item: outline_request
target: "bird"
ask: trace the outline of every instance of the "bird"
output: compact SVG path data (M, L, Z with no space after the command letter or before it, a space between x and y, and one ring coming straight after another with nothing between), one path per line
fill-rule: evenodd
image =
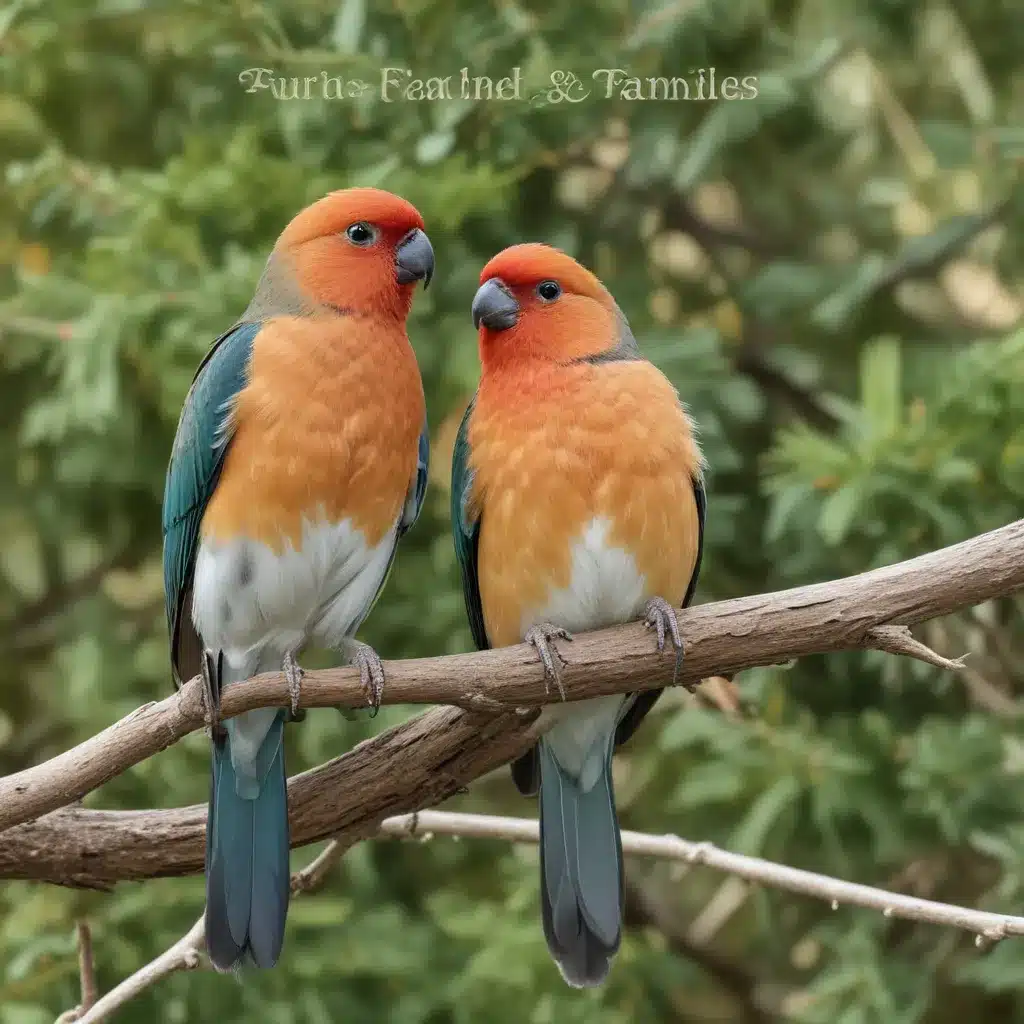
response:
M502 250L483 269L471 311L477 334L482 376L457 433L452 460L451 519L470 628L478 649L530 642L543 662L548 693L553 682L565 700L557 641L571 641L573 633L641 619L655 632L659 651L671 639L679 668L684 650L673 605L684 607L693 599L702 561L705 512L705 463L693 424L673 385L640 351L624 314L599 279L565 252L541 243L524 243ZM539 743L512 764L513 780L523 795L539 795L542 921L547 945L566 983L577 989L602 984L620 945L624 894L622 852L611 773L613 751L634 733L661 690L547 705Z
M201 675L212 735L212 776L206 833L206 946L217 970L275 966L281 953L290 892L287 792L283 745L284 723L302 719L300 651L312 641L357 664L368 702L377 709L385 686L381 659L353 636L373 606L390 572L398 541L415 522L424 502L430 453L423 384L405 326L417 282L430 283L435 257L420 214L408 201L380 189L350 188L331 192L295 215L277 239L249 304L237 322L216 340L197 370L181 411L167 471L162 513L164 585L174 685ZM221 723L218 712L222 690L264 672L285 671L291 707L255 709Z

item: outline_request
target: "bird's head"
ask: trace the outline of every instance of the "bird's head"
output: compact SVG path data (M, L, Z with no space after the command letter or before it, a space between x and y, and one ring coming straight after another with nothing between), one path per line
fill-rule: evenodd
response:
M426 288L434 271L434 254L420 214L408 201L386 191L370 188L354 188L332 192L303 210L288 224L275 245L274 256L283 258L292 270L302 294L312 302L384 316L393 315L402 319L408 314L415 284L422 280Z
M564 252L544 244L530 243L511 246L493 257L480 274L480 285L472 305L472 316L479 333L481 359L486 373L488 367L538 359L561 363L597 355L610 350L618 343L620 322L624 322L613 299L597 277Z

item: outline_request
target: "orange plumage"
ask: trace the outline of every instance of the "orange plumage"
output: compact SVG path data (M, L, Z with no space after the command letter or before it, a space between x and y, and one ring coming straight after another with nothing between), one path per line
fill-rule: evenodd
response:
M352 189L330 194L298 214L279 236L262 283L276 294L259 299L261 306L300 315L268 316L255 340L248 384L236 398L233 413L236 430L216 492L208 504L202 526L203 537L221 541L240 535L260 540L279 553L287 540L298 547L303 521L319 513L330 523L349 518L373 547L395 521L417 467L417 441L425 416L425 400L417 363L405 329L413 288L395 283L395 249L411 230L424 227L420 214L408 201L377 189ZM365 250L346 243L343 231L355 221L374 225L383 234L379 244Z
M334 192L301 213L287 226L274 247L248 308L207 354L186 397L168 468L163 507L165 591L173 671L178 682L202 671L212 719L222 692L266 671L282 669L289 683L290 718L299 719L302 675L296 659L309 643L332 650L358 666L370 704L379 706L385 675L378 654L354 637L384 585L401 537L412 527L423 504L429 462L423 389L405 325L417 281L429 282L435 258L418 212L406 200L374 189ZM289 843L283 709L260 708L212 725L213 770L206 840L206 939L210 960L223 971L249 961L260 967L274 966L281 954L289 897Z
M549 684L561 682L551 644L571 634L641 617L658 631L659 649L668 636L682 657L682 642L673 608L691 600L701 561L704 514L703 463L689 420L671 383L641 355L624 316L598 279L564 253L533 243L506 249L485 266L471 312L479 329L482 380L454 447L452 506L455 544L474 641L481 647L508 645L525 639L537 648ZM565 980L574 987L592 987L604 981L620 943L622 919L622 856L610 767L614 747L629 737L657 698L657 690L641 694L611 695L545 709L539 744L513 764L513 776L522 793L539 793L542 922L548 946Z
M682 602L694 570L699 532L692 480L700 468L700 455L674 389L653 366L639 361L601 366L517 363L514 359L484 374L469 429L474 506L486 503L486 515L482 516L478 556L481 601L489 637L495 646L520 642L525 617L545 604L549 590L570 585L571 545L594 518L607 518L611 524L608 542L631 552L646 580L647 596L662 595L677 605Z
M581 360L613 348L620 314L612 297L595 276L562 252L536 243L507 248L487 264L480 276L481 283L500 278L517 301L522 312L515 326L499 332L480 329L481 384L468 427L473 507L488 509L482 518L478 553L481 602L491 643L505 646L522 640L524 615L542 606L550 589L569 586L572 543L595 517L607 518L612 525L608 541L631 552L645 577L648 595L660 594L678 605L686 592L696 564L699 529L692 480L701 474L702 461L689 421L670 382L648 362L636 360L598 364ZM533 286L548 278L558 280L563 292L557 303L543 304Z
M234 411L237 427L218 487L207 506L202 535L218 541L244 534L279 552L286 540L299 547L303 521L319 511L328 523L348 518L374 547L396 520L417 467L417 442L425 414L422 380L403 327L370 319L276 318L266 322L254 345L249 385L237 397Z

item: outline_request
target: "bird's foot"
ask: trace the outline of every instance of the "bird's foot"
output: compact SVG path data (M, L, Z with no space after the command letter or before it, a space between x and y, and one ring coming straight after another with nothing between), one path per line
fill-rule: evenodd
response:
M287 717L289 722L302 722L306 716L306 711L300 708L301 688L304 671L298 664L292 651L287 651L284 656L282 669L287 681L291 705Z
M684 657L684 644L680 634L675 610L664 598L656 596L651 598L645 605L643 621L648 628L656 630L658 652L664 651L666 638L670 636L675 650L675 667L672 681L674 686ZM686 688L692 693L695 688L695 684L689 684Z
M376 715L379 710L384 691L385 677L382 661L374 649L367 644L356 640L350 640L348 644L350 661L359 668L361 685L368 704L372 709L371 717Z
M217 675L213 663L213 654L204 650L201 662L201 676L203 684L200 693L203 706L204 721L208 730L211 740L218 743L224 738L226 731L221 723L219 693L217 682Z
M561 664L565 664L565 660L557 649L550 646L554 639L573 640L572 634L564 628L543 621L530 628L524 636L524 641L535 647L545 670L545 692L550 694L550 683L553 679L562 701L566 700L566 692L561 677Z

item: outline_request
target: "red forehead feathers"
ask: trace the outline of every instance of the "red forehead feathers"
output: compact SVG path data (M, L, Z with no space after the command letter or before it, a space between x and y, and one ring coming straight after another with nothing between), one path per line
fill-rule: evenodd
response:
M481 272L480 279L481 284L493 278L499 278L511 287L531 286L547 279L555 279L565 291L587 296L606 304L612 302L611 297L596 276L563 251L541 243L525 243L506 248L491 259Z
M296 246L318 237L339 233L355 222L364 221L402 234L415 228L424 229L424 222L418 210L409 202L389 192L373 188L353 188L331 192L299 213L287 226L277 241L277 248Z

